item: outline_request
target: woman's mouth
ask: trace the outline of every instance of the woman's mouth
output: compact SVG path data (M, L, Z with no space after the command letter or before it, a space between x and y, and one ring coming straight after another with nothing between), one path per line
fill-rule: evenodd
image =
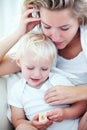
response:
M65 47L64 42L54 42L55 46L59 49L63 49Z
M60 46L64 43L62 42L55 42L53 43L57 46Z

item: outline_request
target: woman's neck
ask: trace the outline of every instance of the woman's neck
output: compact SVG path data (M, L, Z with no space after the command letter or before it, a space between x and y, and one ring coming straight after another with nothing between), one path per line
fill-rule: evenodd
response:
M80 38L80 31L78 31L77 34L69 44L69 45L66 46L63 50L59 50L58 53L59 55L67 59L71 59L76 57L82 50Z

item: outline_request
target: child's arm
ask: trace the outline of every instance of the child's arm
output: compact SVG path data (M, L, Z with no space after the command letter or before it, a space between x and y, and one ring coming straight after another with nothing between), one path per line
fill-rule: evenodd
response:
M78 118L84 114L84 113L87 109L87 102L83 101L81 101L76 103L75 103L70 106L71 107L65 108L58 108L48 113L47 114L48 118L56 122L59 122L66 119L73 119Z
M48 120L42 123L39 122L36 115L35 117L34 117L32 121L27 120L25 116L24 110L23 109L11 106L11 117L13 126L16 128L20 125L22 124L27 126L27 128L28 126L30 130L30 127L36 127L33 129L38 130L37 129L39 129L42 130L52 124L53 123ZM46 127L45 128L45 126L46 126ZM36 129L35 129L36 128L38 128Z
M15 128L19 126L21 124L25 124L30 126L31 124L31 122L26 119L23 109L11 106L11 117L12 123Z

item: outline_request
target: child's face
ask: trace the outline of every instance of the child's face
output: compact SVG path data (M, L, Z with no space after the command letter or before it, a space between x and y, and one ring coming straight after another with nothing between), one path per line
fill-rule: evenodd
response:
M47 59L40 57L42 58L36 58L35 60L35 57L37 57L35 54L30 51L29 52L27 51L20 62L20 66L22 71L22 73L25 79L29 85L36 88L40 88L41 86L44 82L45 81L46 81L49 75L50 70L51 68L52 62L50 57L48 61Z

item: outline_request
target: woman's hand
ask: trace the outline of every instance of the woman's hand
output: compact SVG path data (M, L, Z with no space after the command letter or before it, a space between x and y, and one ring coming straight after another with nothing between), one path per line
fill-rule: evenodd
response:
M38 23L39 25L40 19L41 18L35 17L31 14L33 13L35 13L39 12L39 10L33 7L35 6L32 5L26 5L28 6L24 8L22 12L20 21L18 29L17 29L20 35L22 36L33 29Z
M37 129L42 130L46 130L53 122L52 121L47 119L47 120L43 122L39 122L39 115L37 115L33 118L32 123Z
M47 90L45 96L45 100L48 104L52 105L63 104L73 103L81 100L87 100L87 87L81 87L83 86L79 87L69 87L71 86L68 87L64 86L66 87L62 86L58 86L54 87L50 89Z

